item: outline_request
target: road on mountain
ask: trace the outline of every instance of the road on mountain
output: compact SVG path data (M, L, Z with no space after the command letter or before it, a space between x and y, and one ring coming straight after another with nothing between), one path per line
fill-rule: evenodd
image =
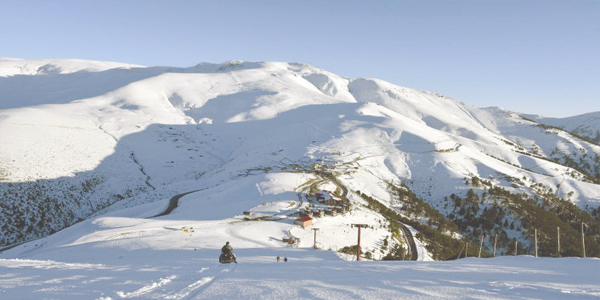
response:
M405 240L407 243L409 247L409 251L411 258L411 260L416 261L419 259L419 252L416 246L412 232L406 225L401 222L398 222L402 228L402 229L404 233Z
M187 195L201 190L193 190L195 191L191 191L179 194L172 197L169 201L168 207L163 212L148 218L154 218L167 215L171 213L172 211L178 207L179 199Z

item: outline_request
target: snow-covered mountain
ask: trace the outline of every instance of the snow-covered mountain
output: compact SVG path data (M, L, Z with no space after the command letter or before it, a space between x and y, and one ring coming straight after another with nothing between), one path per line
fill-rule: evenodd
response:
M590 140L596 144L600 144L600 112L592 112L582 115L564 118L549 118L536 115L524 115L525 117L533 120L541 124L558 127Z
M478 298L555 297L568 293L591 298L599 295L594 275L599 261L504 260L453 262L447 265L415 265L374 263L360 266L362 276L349 278L356 266L337 259L354 260L356 255L357 224L362 224L361 257L367 260L441 260L462 257L531 254L539 250L539 256L581 256L580 226L585 229L587 256L599 257L600 146L580 139L586 129L594 130L597 113L555 123L494 108L480 109L440 95L397 86L377 79L345 78L315 67L295 63L234 61L221 64L203 63L190 68L150 67L93 61L0 59L0 246L0 289L7 297L80 299L151 298L163 299L220 298L406 298L415 297L457 299L476 290ZM219 249L227 239L235 246L242 268L214 266ZM286 272L273 262L277 254L291 259ZM560 226L561 250L557 251L556 229ZM528 276L532 274L568 274L569 282L561 275ZM522 274L517 281L502 274ZM456 281L445 280L450 269ZM498 270L489 281L488 270Z
M321 248L351 252L355 241L339 235L352 231L350 223L365 223L374 227L363 240L363 252L376 259L409 255L423 259L456 257L465 240L476 240L485 235L484 250L491 254L495 235L503 252L512 251L515 240L524 253L531 253L533 229L563 227L574 243L564 253L576 255L577 224L598 222L600 147L556 128L550 128L498 108L480 109L444 96L394 85L379 79L345 78L315 67L295 63L234 61L222 64L203 63L189 68L135 66L125 64L70 60L32 60L1 59L0 64L0 130L1 244L10 245L55 232L96 215L96 223L108 224L103 215L148 218L161 213L175 197L178 207L159 219L166 220L247 220L236 225L226 225L216 236L228 236L244 247L284 246L270 238L286 236L300 239L299 246L312 246L313 230L292 224L302 209L332 209L335 205L319 205L318 196L350 206L349 213L313 219L314 226L320 227ZM590 256L598 256L600 251L597 228L592 228L588 239ZM80 243L111 239L109 232L81 236ZM554 233L543 230L547 256ZM261 233L247 239L244 228ZM217 247L216 238L200 247ZM405 227L393 229L393 222L400 222ZM552 224L541 224L553 214ZM157 248L173 246L167 242Z

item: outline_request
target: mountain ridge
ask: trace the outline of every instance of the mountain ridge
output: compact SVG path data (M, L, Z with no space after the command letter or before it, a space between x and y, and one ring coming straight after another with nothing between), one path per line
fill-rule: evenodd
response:
M563 118L549 118L537 115L529 115L525 114L524 117L534 120L539 123L551 126L558 127L583 137L596 144L600 143L600 111L598 112L592 112L581 115Z
M397 86L379 79L345 78L312 66L279 62L247 62L233 61L221 64L202 63L190 68L113 66L109 64L70 61L62 68L59 61L35 61L25 74L0 76L0 134L5 141L0 153L0 184L10 205L2 208L7 211L27 210L15 215L21 221L2 224L3 243L8 244L47 234L87 218L143 205L163 203L175 194L201 190L185 197L184 206L206 209L203 199L215 198L214 203L231 208L215 214L221 217L255 208L264 202L296 199L295 187L312 180L322 181L322 189L336 190L336 186L315 172L313 168L324 168L355 194L349 196L356 207L369 202L359 195L371 197L411 219L432 220L427 207L431 206L448 220L462 216L457 233L470 238L501 231L502 224L485 229L480 225L461 225L464 220L481 216L502 201L485 199L492 187L504 188L508 193L562 199L590 213L597 211L600 200L598 160L600 148L556 128L545 128L514 113L496 109L480 109L440 95ZM39 231L49 217L42 218L40 210L58 205L69 208L64 215L53 216L51 230ZM406 212L414 205L394 196L401 189L408 189L421 199L420 212ZM531 247L524 230L506 229L506 236ZM465 197L477 197L478 205L469 204L473 214L461 213L463 205L452 205L450 200L461 204ZM525 228L524 219L503 209L502 223L509 220ZM26 73L50 64L57 68L45 67L34 75ZM32 205L40 198L49 199L48 203ZM172 214L190 218L195 216L176 211ZM271 181L292 181L280 187ZM446 259L450 256L437 253L435 259ZM565 210L558 201L552 209ZM375 251L376 237L369 246ZM385 232L374 234L383 239ZM36 226L25 225L30 219Z

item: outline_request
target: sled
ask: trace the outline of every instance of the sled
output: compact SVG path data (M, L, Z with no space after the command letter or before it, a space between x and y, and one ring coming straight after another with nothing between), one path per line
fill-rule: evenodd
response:
M219 258L219 262L223 264L228 263L233 263L231 262L237 263L235 255L227 253L222 253Z

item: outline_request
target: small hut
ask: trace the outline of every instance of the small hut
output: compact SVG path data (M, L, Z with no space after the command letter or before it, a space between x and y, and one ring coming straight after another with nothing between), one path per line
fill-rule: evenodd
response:
M306 215L303 216L295 220L295 223L303 227L304 228L313 224L313 220L310 216Z

